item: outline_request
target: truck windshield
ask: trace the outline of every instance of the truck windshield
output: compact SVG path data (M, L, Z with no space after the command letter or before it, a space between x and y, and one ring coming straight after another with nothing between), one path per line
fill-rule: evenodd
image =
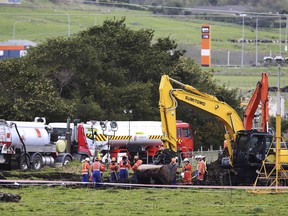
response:
M178 139L180 137L189 137L190 139L191 135L191 132L189 128L177 128L177 135Z

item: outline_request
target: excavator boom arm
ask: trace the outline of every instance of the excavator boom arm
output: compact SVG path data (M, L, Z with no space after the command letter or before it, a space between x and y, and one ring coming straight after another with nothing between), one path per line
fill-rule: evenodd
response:
M234 109L224 102L220 101L215 97L208 94L202 93L193 87L188 85L183 84L170 78L166 75L163 75L160 84L159 89L160 97L159 104L162 126L164 148L169 148L176 152L177 149L176 142L177 137L175 125L176 125L176 114L177 100L180 100L190 105L198 108L207 112L211 114L221 121L225 126L227 133L225 137L228 143L228 150L230 155L232 155L232 149L230 143L230 139L236 142L236 132L240 130L244 130L243 122L239 116ZM176 83L185 89L174 89L170 82Z
M166 149L168 148L174 152L177 152L177 142L176 121L176 113L177 101L170 95L173 88L169 80L169 76L167 80L167 76L163 76L160 83L159 90L160 95L159 104L160 113L162 125L162 130L163 134L162 138L163 144Z
M268 74L266 73L262 73L262 77L261 81L258 82L251 98L245 110L244 117L244 121L243 119L245 129L247 130L251 130L254 117L256 111L261 100L262 110L262 131L267 133L268 129L268 122L269 118L268 107Z

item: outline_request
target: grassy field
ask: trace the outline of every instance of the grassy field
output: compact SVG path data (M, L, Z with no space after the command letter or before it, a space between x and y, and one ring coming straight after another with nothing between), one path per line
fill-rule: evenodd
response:
M288 194L260 194L250 193L244 190L236 189L170 189L148 188L144 189L126 188L115 188L109 187L104 189L80 188L76 188L61 186L42 186L1 187L0 192L12 193L20 195L21 199L19 203L15 203L1 202L0 207L1 216L15 215L24 216L33 215L37 216L47 215L51 216L68 215L110 215L117 216L132 215L167 216L208 215L206 216L245 215L286 215L287 209L283 201L288 198ZM9 172L12 176L8 179L28 179L41 180L41 177L31 177L27 178L25 175L41 174L46 177L54 173L60 173L63 177L65 173L75 173L77 182L81 180L80 171L81 163L75 161L64 167L54 168L45 167L39 171L32 171L20 172L16 170ZM105 176L109 176L106 171Z
M229 88L238 88L244 91L253 90L255 89L257 82L261 80L261 75L251 75L243 76L239 75L237 76L219 75L214 75L215 79L220 81L219 82L220 84L224 84ZM272 87L277 87L278 83L278 77L276 76L269 76L269 86ZM281 88L287 86L288 84L288 77L286 76L281 76L280 81L280 86Z
M1 203L0 208L1 215L84 215L153 215L157 216L162 215L177 215L181 216L194 215L207 215L211 216L224 215L287 215L287 209L283 201L287 199L288 194L251 194L243 190L221 189L217 190L205 189L117 189L100 189L98 190L85 188L81 189L76 189L61 187L50 187L40 186L38 187L25 187L17 189L0 188L0 191L18 194L22 197L20 203Z
M47 0L37 1L24 0L21 6L7 6L1 5L0 10L0 41L12 39L24 39L39 42L51 37L61 36L68 37L69 32L71 36L79 32L95 25L101 25L107 19L126 17L126 25L130 28L135 30L144 29L151 29L155 30L155 38L164 37L168 36L192 52L190 56L199 62L200 48L201 41L200 30L201 25L209 23L212 27L212 49L220 51L210 58L223 55L227 49L238 53L238 59L241 52L242 44L227 42L231 39L242 39L242 25L238 25L230 23L212 21L208 19L200 19L195 16L167 16L155 15L148 11L135 11L117 7L107 7L95 5L75 3L65 4L56 4ZM202 68L215 71L215 77L221 85L225 85L229 88L237 88L240 90L239 94L246 96L247 92L254 89L257 83L261 78L261 72L269 72L269 86L277 86L277 66L269 67L222 67L214 66L210 68ZM274 29L258 28L258 39L268 39L279 40L279 29ZM259 53L266 54L278 55L280 50L279 44L275 43L259 45L258 49ZM288 74L287 67L281 68L281 87L288 86ZM246 64L248 59L255 51L255 43L245 44ZM255 39L255 29L245 26L245 39ZM288 53L284 51L284 43L281 47L283 56L288 56ZM281 37L284 40L286 32L283 29ZM222 63L226 60L220 59ZM258 61L263 61L260 57ZM246 17L251 21L252 18ZM240 21L243 17L239 17Z
M196 47L200 47L201 37L200 28L202 24L210 24L212 27L212 43L213 49L226 50L241 50L242 45L228 42L231 39L238 39L242 38L242 25L207 20L208 15L199 20L196 16L168 16L154 15L148 11L136 11L112 7L107 7L83 4L54 4L47 0L37 1L39 2L26 0L19 6L7 6L1 5L0 10L0 41L11 39L24 39L39 42L47 37L64 36L68 36L68 25L72 36L78 32L94 25L101 25L105 19L126 17L126 23L129 28L137 30L142 28L155 30L155 38L169 36L179 44L192 45ZM279 39L279 29L265 29L259 27L258 34L258 39ZM264 52L270 54L268 52L279 53L279 44L273 43L259 46L259 53ZM246 26L245 31L245 39L255 39L256 35L253 28ZM245 52L255 51L255 44L245 44ZM285 39L285 32L283 29L281 37ZM240 22L243 17L239 17Z

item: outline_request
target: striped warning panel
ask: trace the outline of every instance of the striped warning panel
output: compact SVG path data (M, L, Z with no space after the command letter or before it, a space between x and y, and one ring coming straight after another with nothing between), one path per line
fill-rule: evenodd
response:
M98 134L95 139L97 141L107 141L107 136L102 134Z
M132 136L111 136L110 135L109 140L131 140Z
M162 137L162 135L149 135L149 139L161 139Z
M94 134L94 140L99 141L107 141L107 136L102 134L98 134L95 136ZM93 140L93 135L91 133L87 133L86 136L87 138Z

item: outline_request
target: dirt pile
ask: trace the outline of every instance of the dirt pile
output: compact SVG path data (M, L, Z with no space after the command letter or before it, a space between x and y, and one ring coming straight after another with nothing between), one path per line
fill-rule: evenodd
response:
M208 170L206 182L207 185L219 185L223 186L232 185L231 178L237 174L236 171L230 168L223 168L221 165L221 160L219 157L219 159L207 165L207 170Z
M0 179L5 179L13 177L13 178L24 179L30 179L53 180L72 181L81 181L81 175L77 173L73 173L57 172L50 172L46 173L40 172L16 172L18 173L7 171L3 171L0 175Z
M5 202L19 202L21 200L21 196L17 194L12 194L8 193L0 192L0 201Z

